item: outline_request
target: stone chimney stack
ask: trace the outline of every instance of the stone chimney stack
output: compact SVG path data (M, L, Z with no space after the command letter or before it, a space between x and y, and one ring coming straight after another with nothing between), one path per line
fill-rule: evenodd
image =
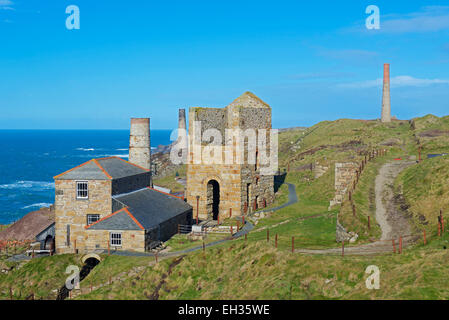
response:
M131 121L130 135L129 154L129 162L137 165L149 170L151 169L151 158L150 135L150 118L132 118Z
M384 64L384 68L383 89L383 94L382 107L381 122L386 123L392 122L391 121L391 109L390 88L390 65L388 64Z
M185 109L179 109L179 115L178 128L181 129L186 129L186 118Z
M185 109L179 109L178 130L178 143L180 143L179 148L181 150L182 154L182 160L185 165L187 162L187 151L188 145L187 136L186 117L186 113Z

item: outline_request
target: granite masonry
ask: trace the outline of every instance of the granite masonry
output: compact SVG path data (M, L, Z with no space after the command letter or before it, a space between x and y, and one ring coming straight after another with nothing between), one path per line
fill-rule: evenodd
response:
M220 159L230 158L234 160L238 158L237 142L235 137L226 135L227 130L238 129L244 130L253 128L258 134L261 129L267 130L267 145L270 146L269 135L271 128L271 107L250 92L246 92L225 108L206 108L194 107L189 109L189 154L187 165L187 182L186 195L188 203L193 207L193 215L203 220L210 219L216 220L220 217L240 216L272 203L274 199L274 176L261 175L260 171L258 147L255 151L255 163L251 164L248 160L248 139L244 139L244 162L234 161L230 164L225 162L215 163L206 162L201 156L208 152L212 145L219 148L214 149ZM203 135L211 130L221 133L222 141L211 141ZM225 144L231 148L224 148ZM266 152L270 152L269 146Z

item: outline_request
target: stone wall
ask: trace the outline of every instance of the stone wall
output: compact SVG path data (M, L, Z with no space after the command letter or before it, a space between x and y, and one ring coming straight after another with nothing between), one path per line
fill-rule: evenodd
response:
M335 163L335 191L336 191L334 199L330 201L330 206L337 204L341 204L349 188L355 179L356 177L356 172L359 166L357 163L351 162L345 163Z
M315 180L316 179L317 179L324 175L329 169L329 168L330 167L321 165L318 162L313 165L312 166Z
M86 229L84 235L84 241L79 244L77 240L77 246L78 252L82 253L86 253L101 249L102 250L107 250L110 239L110 231L106 230L92 230ZM122 234L122 245L118 247L109 246L111 251L116 250L121 250L141 252L145 252L145 231L141 230L114 230L114 232L118 232Z
M55 180L55 237L56 253L73 252L74 243L76 239L77 247L84 247L86 239L85 227L87 224L87 214L100 214L100 219L112 213L111 180L91 180L88 182L89 194L89 199L83 200L76 199L76 180ZM70 243L67 243L67 226L70 226Z
M244 95L228 106L222 109L196 108L189 108L189 155L187 167L187 180L186 199L193 208L193 219L198 214L200 219L212 219L211 189L207 187L210 180L214 180L219 183L220 193L219 214L221 218L229 216L232 209L232 216L240 216L252 209L255 200L259 208L266 204L271 204L274 200L274 176L260 176L260 166L247 163L247 147L244 147L244 161L237 162L237 141L227 140L225 135L226 129L271 129L271 109L257 100L252 96ZM201 141L196 141L194 133L200 131L196 127L195 121L201 121L201 132L211 128L218 129L222 134L222 143L228 145L229 149L221 150L222 162L213 164L205 163L201 158L207 145ZM224 164L227 155L234 159L232 164ZM198 205L197 209L197 196L199 196ZM271 150L267 148L268 155ZM269 139L266 140L269 146Z
M150 139L150 118L132 118L131 121L130 135L129 152L129 162L133 163L148 170L152 169L151 168Z

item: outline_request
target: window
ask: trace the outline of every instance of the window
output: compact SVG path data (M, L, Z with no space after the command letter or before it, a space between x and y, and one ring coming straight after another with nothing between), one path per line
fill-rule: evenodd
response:
M66 225L66 244L69 248L70 246L70 225Z
M77 199L88 199L88 182L86 181L77 181L76 184L76 193Z
M122 244L122 234L120 233L110 233L110 242L111 246L121 246Z
M255 158L255 165L254 170L257 171L258 169L258 151L256 151Z
M91 225L93 223L98 221L99 219L100 221L100 215L98 214L88 214L87 217L87 225Z

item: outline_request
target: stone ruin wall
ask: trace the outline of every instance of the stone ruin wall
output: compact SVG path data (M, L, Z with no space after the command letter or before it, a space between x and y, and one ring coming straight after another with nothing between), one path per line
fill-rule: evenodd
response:
M243 130L250 128L259 129L271 129L271 108L248 108L236 106L226 108L190 108L189 113L190 124L189 129L189 137L190 158L187 168L187 184L186 197L188 202L193 208L193 215L195 219L197 212L197 201L196 196L200 196L198 214L201 219L209 218L208 207L208 190L207 185L210 180L216 180L220 186L220 217L228 217L230 209L232 209L232 216L242 216L246 207L250 213L256 199L259 208L266 204L271 204L274 200L274 176L260 176L260 168L256 169L254 164L198 164L192 163L194 149L192 144L194 137L195 128L194 121L201 121L201 133L208 129L218 129L222 135L222 143L225 144L225 129L239 128ZM250 183L250 193L248 198L246 187ZM247 156L247 148L245 144L245 160ZM205 144L209 144L202 142L201 153ZM271 152L268 147L267 153ZM269 138L267 142L269 147Z
M345 163L335 163L335 191L336 191L334 199L330 203L331 207L336 204L341 204L350 186L353 182L356 177L356 172L360 166L356 163L352 162Z

